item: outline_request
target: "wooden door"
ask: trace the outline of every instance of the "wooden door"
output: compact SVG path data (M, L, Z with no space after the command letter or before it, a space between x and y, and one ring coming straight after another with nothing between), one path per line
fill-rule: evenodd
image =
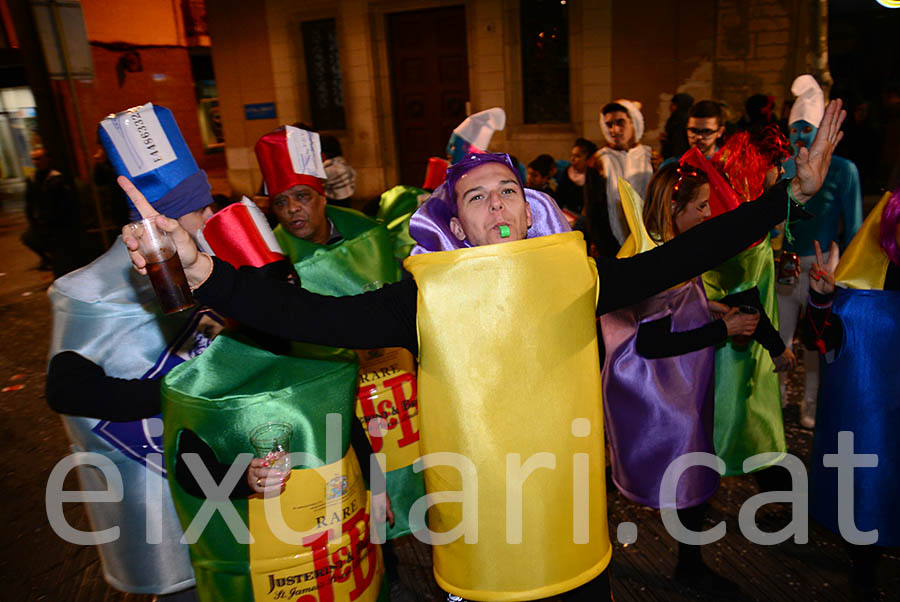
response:
M395 137L402 184L421 186L424 179L427 161L430 156L445 156L445 147L452 131L466 116L465 109L469 96L465 12L463 6L390 14L388 24L395 123Z

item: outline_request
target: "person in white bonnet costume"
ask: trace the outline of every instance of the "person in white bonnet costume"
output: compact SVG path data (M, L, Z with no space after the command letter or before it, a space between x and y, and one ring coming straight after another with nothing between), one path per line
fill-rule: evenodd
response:
M504 129L506 120L505 111L498 106L475 113L469 116L454 129L447 144L446 151L450 163L454 164L471 152L487 152L493 133Z
M644 132L644 119L640 109L640 102L623 99L619 99L604 106L601 111L600 122L607 145L599 150L596 155L600 160L606 180L607 201L610 227L617 241L622 244L630 233L621 204L617 179L623 176L640 196L644 197L654 170L651 160L652 152L649 146L639 144Z

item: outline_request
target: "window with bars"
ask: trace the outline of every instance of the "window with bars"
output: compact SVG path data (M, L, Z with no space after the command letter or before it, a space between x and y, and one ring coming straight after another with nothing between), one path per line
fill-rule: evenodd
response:
M520 9L524 123L570 122L568 8L566 0L521 0Z
M311 113L314 127L319 130L336 130L345 128L345 118L335 19L325 19L303 22L301 26L307 73L307 87L309 94Z

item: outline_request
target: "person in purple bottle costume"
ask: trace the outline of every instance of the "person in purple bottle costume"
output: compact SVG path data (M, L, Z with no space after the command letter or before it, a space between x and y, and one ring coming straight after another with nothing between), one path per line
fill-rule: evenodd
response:
M603 399L613 481L625 497L649 507L675 509L683 526L698 532L706 513L706 501L715 494L721 477L714 469L694 465L680 472L678 458L693 452L714 454L713 433L714 387L714 346L730 336L753 334L760 316L742 313L736 308L708 302L699 276L628 307L600 316L606 355L603 371ZM651 180L642 217L639 210L643 203L630 185L620 179L620 194L631 233L619 254L620 259L651 250L706 220L710 215L708 178L704 170L683 161L663 167ZM737 586L714 572L702 562L699 546L679 542L679 557L675 575L678 581L708 593L727 596L737 592ZM712 170L712 166L697 152L692 162L701 161ZM666 480L675 479L666 493ZM712 320L711 311L722 316Z

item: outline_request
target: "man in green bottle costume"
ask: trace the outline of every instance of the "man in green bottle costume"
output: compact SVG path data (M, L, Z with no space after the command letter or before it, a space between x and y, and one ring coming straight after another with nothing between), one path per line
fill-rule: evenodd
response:
M386 588L381 588L383 566L379 547L370 538L369 502L363 477L369 470L369 459L355 452L369 446L354 419L359 364L354 351L298 346L283 354L274 354L233 335L224 335L209 348L209 356L187 366L166 380L163 387L166 457L174 476L170 481L178 514L192 544L191 552L201 600L344 600L374 602L387 596ZM293 213L302 233L317 241L324 225L336 233L335 223L324 217L318 135L291 128L292 144L301 161L285 166L303 183L291 187L292 200L318 210ZM304 276L304 285L329 285L326 275L339 272L351 277L359 272L326 260L299 261L295 246L306 244L327 247L280 231L279 236L295 238L290 260ZM260 450L250 433L270 421L291 425L283 450L302 453L283 468L279 452ZM249 246L250 234L239 219L222 215L213 233L204 230L204 238L216 253L223 249L210 242L226 239ZM393 277L397 269L388 250L389 261L377 271L357 275L365 279ZM340 210L335 218L345 233L363 231L353 220L345 219L348 210ZM363 240L357 252L363 257L378 248L378 238L354 236ZM207 504L220 503L227 496L231 507L209 516ZM328 291L339 293L349 280L343 280ZM251 450L256 457L243 475ZM276 180L268 177L269 189L275 191ZM282 142L287 143L287 131L279 130Z
M325 172L321 168L318 134L287 126L262 135L255 148L273 211L280 224L274 229L276 240L295 268L303 288L312 292L333 296L355 295L400 280L401 270L395 258L394 242L384 226L356 211L327 204L323 186ZM413 463L419 455L418 410L414 360L408 351L398 348L359 351L360 369L356 415L365 427L375 453L384 454L388 497L394 509L395 523L387 529L387 538L392 539L412 533L425 525L409 525L409 509L414 501L425 494L423 474L413 472ZM390 574L393 564L389 550L386 563Z

